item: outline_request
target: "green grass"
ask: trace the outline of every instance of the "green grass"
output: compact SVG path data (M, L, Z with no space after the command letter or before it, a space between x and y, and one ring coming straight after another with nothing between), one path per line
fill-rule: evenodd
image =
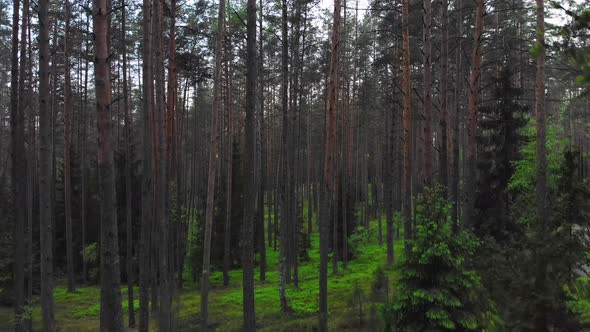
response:
M288 285L286 291L289 305L293 311L286 317L281 317L278 288L278 252L267 247L268 271L264 282L259 281L259 271L256 269L255 294L257 324L262 331L301 330L310 329L317 325L319 286L319 236L314 232L311 237L310 260L299 264L299 288ZM386 263L386 247L377 243L377 222L373 221L371 226L369 241L361 246L356 257L350 261L347 269L339 268L339 274L333 276L330 259L328 285L329 321L332 330L343 330L352 315L348 305L356 283L362 288L367 299L369 297L373 271ZM54 292L57 323L62 331L90 331L98 329L100 308L99 287L82 287L72 294L68 293L61 282ZM218 324L220 331L238 331L242 323L242 270L232 270L230 274L230 286L223 287L222 271L214 271L211 276L211 284L212 288L209 299L210 321ZM181 293L175 310L180 326L193 330L199 325L200 298L199 291L188 279ZM3 324L12 322L12 310L0 310L0 330L4 330ZM40 308L37 302L33 309L33 317L36 328L40 327ZM126 287L122 287L123 310L127 312ZM402 242L397 242L396 247L396 254L402 251ZM395 270L389 270L390 275L395 275ZM135 309L140 306L136 299ZM395 278L391 277L392 287ZM135 289L136 298L139 290Z

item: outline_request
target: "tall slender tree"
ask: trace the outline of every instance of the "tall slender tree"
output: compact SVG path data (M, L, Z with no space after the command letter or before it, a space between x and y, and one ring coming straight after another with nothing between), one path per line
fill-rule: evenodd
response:
M448 0L442 0L442 28L441 51L441 65L440 80L441 84L440 91L440 106L441 110L440 123L440 132L441 138L439 154L439 164L440 182L443 187L446 195L448 191L448 146L449 148L448 139L448 89L449 77L448 79L449 67L449 11L448 9L449 5Z
M412 201L411 185L412 179L412 157L410 154L411 142L412 138L411 133L411 114L410 103L411 99L410 82L410 55L409 32L409 0L402 0L402 50L403 66L402 70L403 74L402 82L403 96L403 188L403 199L404 229L405 249L408 253L410 249L409 239L411 239L412 233L411 211Z
M324 165L322 216L320 220L320 267L319 290L319 325L320 331L327 331L328 300L327 277L328 253L329 231L329 222L332 211L332 207L334 194L334 176L333 172L335 161L335 147L336 129L335 125L338 97L338 82L339 62L340 40L341 6L340 0L334 0L333 24L331 38L330 74L329 79L328 88L326 116L326 131Z
M432 181L432 165L433 161L432 148L433 150L432 133L432 0L423 0L423 7L424 12L423 21L423 82L424 114L424 181L425 185L430 186Z
M281 188L280 192L281 204L279 254L279 294L281 306L281 313L286 314L288 310L288 305L285 288L287 276L287 252L288 248L287 241L288 204L287 199L287 193L288 189L284 177L286 171L285 162L285 153L283 150L279 157L280 164L277 167L284 179L278 179L279 173L277 170L277 186L280 182ZM287 0L281 0L281 12L282 16L281 21L281 93L282 125L282 145L285 149L287 145L288 115L287 116L288 109L289 61L288 46L288 15ZM275 208L275 226L278 221Z
M15 225L14 244L15 248L14 281L14 287L15 331L24 331L25 327L23 318L24 314L25 286L24 282L25 274L25 244L24 239L25 235L26 209L24 205L26 201L26 186L24 181L26 177L26 166L24 136L24 115L21 109L19 109L19 65L18 59L19 43L19 24L20 4L17 0L13 6L12 37L11 66L10 117L11 121L12 149L12 189L15 209ZM27 28L23 24L23 31ZM21 79L24 79L21 72Z
M128 308L128 323L129 327L135 327L134 292L133 287L134 283L133 252L133 210L132 201L133 197L132 188L132 175L131 166L132 162L131 147L132 121L129 112L129 108L127 68L128 64L127 45L127 35L126 19L127 10L125 0L122 0L121 11L122 43L122 55L123 87L123 100L125 133L125 191L126 213L126 261Z
M53 234L52 199L51 195L52 189L52 169L53 165L51 161L52 145L50 92L49 79L49 61L50 57L49 46L49 20L48 16L49 0L39 0L38 5L39 32L39 117L40 145L39 149L40 163L40 186L39 190L40 222L40 246L41 286L42 328L44 332L51 332L56 330L53 294Z
M149 331L149 297L151 262L150 257L151 245L151 231L153 220L152 200L153 194L151 177L153 168L152 161L152 124L151 119L152 115L153 99L152 50L152 38L151 34L152 24L151 19L152 13L152 0L143 0L143 60L142 93L143 99L142 103L143 109L142 115L143 135L142 178L142 215L141 234L139 251L140 257L140 272L139 276L140 294L140 304L139 309L140 311L139 332L145 332Z
M246 188L256 188L256 135L256 105L257 75L256 42L256 17L257 13L256 4L256 0L248 0L247 7L247 46L246 65L247 69L246 88L246 115L245 142L244 175L246 178ZM244 331L255 331L254 269L254 222L256 203L256 195L244 195L244 221L241 226L242 232L242 245L243 291L243 309Z
M73 114L72 95L72 90L70 62L70 48L69 44L70 34L71 3L67 0L65 2L65 30L63 42L64 54L64 148L64 192L66 243L67 282L68 292L75 292L73 252L72 225L72 193L71 182L72 178L71 173L72 141L72 118Z
M225 0L220 0L217 24L217 30L215 44L215 59L213 101L211 117L210 136L210 145L209 150L207 196L204 234L203 255L203 262L201 286L201 331L208 331L208 303L211 245L212 227L214 208L215 185L220 133L218 129L219 114L221 107L221 86L223 41L225 32Z
M160 330L166 331L171 329L171 304L169 262L169 255L170 246L169 233L168 185L167 181L168 175L166 128L166 102L163 36L164 12L162 1L155 1L153 7L153 52L154 56L155 106L153 110L154 135L155 167L155 206L157 223L153 229L157 232L154 239L158 242L157 248L158 278L159 286L157 291L159 297L158 316L158 322Z
M121 301L119 255L117 218L115 206L116 191L115 186L115 178L113 160L113 151L111 135L112 129L111 112L112 98L110 72L110 52L109 45L110 33L108 16L111 14L107 8L107 0L94 0L93 14L94 18L95 54L95 81L98 134L98 167L100 176L99 183L99 194L101 201L101 243L100 247L101 285L101 302L100 327L101 331L123 331L123 322Z
M484 20L485 0L475 0L475 24L473 37L474 41L472 55L470 81L470 90L468 107L467 142L466 160L464 205L463 216L463 224L468 227L472 227L474 208L474 201L476 186L477 148L477 130L479 99L481 60L482 62L481 50Z

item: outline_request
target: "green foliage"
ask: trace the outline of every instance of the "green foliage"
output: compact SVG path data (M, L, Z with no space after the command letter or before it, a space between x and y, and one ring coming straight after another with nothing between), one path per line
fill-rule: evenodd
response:
M494 97L497 101L480 109L482 116L479 124L481 128L478 135L478 156L477 165L479 171L475 201L476 215L473 231L479 238L489 236L503 243L515 235L517 226L510 217L510 208L511 198L510 193L507 189L508 183L514 172L514 162L519 158L519 149L522 142L522 136L518 133L526 123L525 115L528 111L528 107L518 104L516 100L522 95L522 91L514 87L512 81L513 76L509 68L504 68L496 79L497 83L494 89Z
M561 163L549 170L549 177L554 181L549 193L552 198L544 226L540 227L533 201L534 189L519 193L516 202L519 207L518 216L527 227L526 237L513 247L512 254L507 256L511 262L498 285L506 285L508 294L498 304L503 306L503 317L507 325L512 326L524 331L536 331L533 323L540 314L544 316L548 325L558 330L569 331L579 330L580 313L572 309L584 307L583 292L572 292L576 285L571 283L578 266L588 265L586 254L589 250L587 242L590 219L590 193L585 182L580 181L577 172L578 153L566 149L561 156L555 156ZM536 280L544 280L541 285ZM496 289L495 294L501 293Z
M193 282L198 282L198 277L201 273L202 265L203 249L202 240L203 236L202 233L201 224L197 218L199 214L195 211L184 211L188 215L193 216L193 218L189 221L188 226L187 254L187 258L189 263L188 266L190 267L192 279Z
M383 268L380 266L373 272L373 282L371 286L371 299L373 302L384 303L389 302L389 279L387 274Z
M6 226L0 232L0 304L7 305L11 305L13 300L13 275L14 253L13 237L14 227L12 220L6 220ZM0 198L2 198L2 194L3 188L0 188Z
M581 46L584 45L578 42L581 40L585 40L590 29L590 10L583 5L576 10L570 10L563 7L561 1L551 1L553 6L563 11L573 19L570 21L563 20L566 24L560 27L559 34L561 38L555 42L555 46L562 51L573 64L571 67L576 70L576 83L580 86L587 87L590 82L590 54L587 47Z
M529 118L527 125L522 129L521 134L524 138L526 143L520 151L522 158L515 162L515 170L513 175L510 180L508 188L516 192L530 192L535 189L536 177L536 123L534 118ZM556 188L557 184L557 177L563 158L563 154L569 143L563 134L563 128L549 120L546 135L546 142L548 169L548 184L550 188Z
M363 306L365 302L365 296L364 292L359 283L355 281L353 290L349 301L349 305L352 312L355 312L358 316L359 321L359 325L362 325L363 319Z
M348 249L352 252L353 256L357 255L361 246L362 245L368 243L370 237L370 233L368 229L361 226L359 226L354 229L353 233L349 236L348 241Z
M450 213L450 206L445 199L441 187L428 190L417 206L415 237L411 242L412 248L411 253L402 259L399 265L400 276L399 285L395 293L393 304L382 306L382 315L388 327L404 331L448 331L459 330L472 331L481 330L488 322L489 305L480 283L480 278L477 273L469 268L469 264L479 243L475 236L466 231L453 234Z
M534 57L538 57L540 55L543 50L543 46L541 43L537 42L535 42L535 43L531 49L529 50L530 54Z
M82 248L81 253L83 260L86 262L88 270L88 280L94 283L98 283L100 274L99 268L100 268L99 264L100 260L98 243L94 242L89 244L84 248Z
M571 300L567 304L569 310L580 317L581 322L586 323L586 324L590 323L590 277L584 276L585 277L580 277L570 286L566 286L565 289L569 296Z

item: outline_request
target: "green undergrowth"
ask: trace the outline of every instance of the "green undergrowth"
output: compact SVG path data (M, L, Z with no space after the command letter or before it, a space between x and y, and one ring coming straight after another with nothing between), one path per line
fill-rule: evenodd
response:
M268 268L265 281L260 281L259 267L257 265L255 277L255 295L257 326L264 331L299 330L310 330L317 326L317 320L319 289L319 236L315 231L311 237L310 259L299 264L299 287L295 288L293 284L287 285L286 291L291 312L284 318L280 312L278 284L278 252L271 247L267 249ZM368 241L360 245L354 258L349 263L345 270L340 262L337 275L332 274L332 260L329 261L328 297L331 330L345 330L352 312L349 304L356 284L361 288L368 300L374 272L379 266L386 266L386 246L378 244L377 233L377 221L372 221ZM61 331L92 331L97 329L99 323L100 305L100 289L95 286L78 288L75 293L68 294L63 282L59 282L54 294L56 318ZM237 269L230 272L230 285L225 288L221 271L216 271L211 274L210 313L210 321L217 326L219 331L239 331L242 323L242 271ZM199 327L200 295L198 287L187 278L184 288L180 293L175 311L180 330L195 330ZM0 331L11 326L12 318L12 310L0 310ZM35 303L31 311L36 329L40 328L41 312L39 304ZM122 300L125 316L127 312L127 288L122 286ZM395 282L395 271L390 269L388 272L392 290ZM139 309L138 289L135 288L134 308ZM397 242L395 246L396 255L403 250L403 243ZM369 304L367 300L366 307L368 312Z

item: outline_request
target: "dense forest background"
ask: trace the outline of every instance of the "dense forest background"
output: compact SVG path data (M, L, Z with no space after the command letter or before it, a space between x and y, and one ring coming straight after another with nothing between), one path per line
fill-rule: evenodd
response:
M589 162L590 7L588 1L502 0L274 0L270 1L94 0L0 0L0 329L21 331L228 330L309 331L580 331L590 328L590 219Z

